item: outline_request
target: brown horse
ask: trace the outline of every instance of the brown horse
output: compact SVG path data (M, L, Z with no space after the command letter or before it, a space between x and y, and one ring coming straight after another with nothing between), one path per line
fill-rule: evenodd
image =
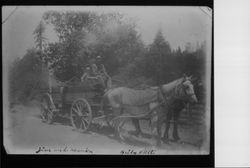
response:
M122 127L127 120L131 118L135 125L136 129L140 131L139 123L139 119L145 118L150 120L153 136L156 140L156 144L158 147L161 143L161 129L162 125L166 119L168 111L164 110L165 108L169 109L171 102L175 99L192 99L193 101L197 101L196 97L193 90L193 86L189 77L183 77L167 84L163 85L159 87L154 87L143 90L136 90L124 87L119 87L108 91L104 96L103 102L107 102L112 108L114 113L114 117L112 120L116 130L117 135L122 139L121 132Z
M180 139L178 132L178 119L181 111L185 108L187 103L196 103L198 102L197 98L195 94L193 85L191 81L191 77L189 78L185 78L185 80L180 83L176 88L170 95L169 100L166 107L167 114L166 121L166 127L164 135L163 140L164 141L166 142L169 138L168 134L170 126L170 120L173 119L173 138L176 142L177 141Z

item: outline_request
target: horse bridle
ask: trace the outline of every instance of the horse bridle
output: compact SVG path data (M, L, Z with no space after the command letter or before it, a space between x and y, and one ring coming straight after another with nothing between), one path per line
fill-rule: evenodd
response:
M174 97L178 99L180 99L180 97L181 97L179 92L181 91L178 89L182 89L185 95L185 97L186 97L188 98L193 96L194 94L195 96L195 93L189 94L188 95L184 85L183 84L182 82L181 84L179 84L175 87L174 92ZM163 100L163 104L166 104L167 102L166 96L163 90L163 85L159 86L159 88L160 98L161 96Z
M177 89L181 87L181 89L182 89L184 93L186 98L189 98L193 96L194 94L195 96L195 93L189 94L187 92L184 85L183 84L182 82L181 84L176 86L175 91L176 93L177 91ZM177 95L180 97L178 93Z

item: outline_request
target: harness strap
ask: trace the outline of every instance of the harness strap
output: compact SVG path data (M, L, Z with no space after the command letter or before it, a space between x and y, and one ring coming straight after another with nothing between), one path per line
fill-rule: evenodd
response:
M138 118L145 117L149 115L155 110L160 107L163 103L164 102L160 103L155 107L150 110L150 111L145 114L139 115L132 115L128 116L130 115L126 116L118 116L112 119L111 121L122 118Z
M178 86L177 84L174 90L174 96L175 98L179 98L180 92L180 83Z

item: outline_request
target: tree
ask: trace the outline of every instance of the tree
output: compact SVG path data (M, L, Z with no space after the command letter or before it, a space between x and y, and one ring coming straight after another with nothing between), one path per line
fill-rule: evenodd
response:
M91 12L63 12L49 11L44 14L43 18L47 24L52 24L59 38L59 41L48 45L47 52L46 60L51 64L50 68L53 68L56 76L63 81L67 80L73 77L73 76L77 76L81 75L83 66L87 63L81 58L83 57L85 58L88 53L88 49L84 40L85 36L91 29L95 22L96 18L96 14Z
M57 77L62 80L67 80L75 76L80 76L83 72L82 68L83 68L89 64L89 60L96 57L97 55L101 55L103 59L103 63L106 67L109 74L112 75L119 73L119 69L132 62L140 51L138 47L142 46L142 42L140 41L140 37L135 29L135 24L128 20L124 19L124 15L117 13L112 13L98 14L90 12L59 12L51 11L46 13L43 17L46 23L52 24L59 38L59 41L53 44L49 44L47 51L48 60L53 66Z
M28 100L34 96L34 93L40 89L41 81L41 75L42 71L41 66L42 62L39 58L39 52L34 48L28 50L27 51L23 58L19 58L14 61L10 67L9 72L10 99L10 102L17 101L24 101Z
M39 56L42 61L42 66L41 64L42 69L41 78L43 78L43 84L42 84L44 88L49 88L50 91L51 89L50 82L48 62L45 60L46 54L44 53L44 49L46 45L46 41L47 39L44 34L45 34L45 25L43 21L44 20L41 20L38 25L35 29L33 33L35 40L36 48L38 48L39 52Z
M146 58L146 62L145 60L146 66L144 67L153 67L151 68L147 68L145 71L146 75L153 78L156 82L156 84L161 84L165 82L169 81L169 78L172 71L172 55L171 48L169 44L165 39L163 35L161 30L159 30L156 35L154 40L152 44L149 46L148 51Z
M35 40L36 46L40 51L41 53L43 50L43 48L45 44L45 41L48 39L44 36L45 30L45 26L43 21L40 21L38 25L35 29L33 33L34 36L35 34Z

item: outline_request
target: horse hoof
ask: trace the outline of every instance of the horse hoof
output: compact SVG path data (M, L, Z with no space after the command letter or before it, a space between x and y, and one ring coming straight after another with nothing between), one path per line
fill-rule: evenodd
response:
M174 140L174 142L177 142L181 139L179 137L175 137Z
M142 133L140 132L132 132L131 134L137 137L141 136Z
M169 142L169 138L165 136L161 138L162 141L167 144Z
M140 133L135 135L137 138L142 138L142 134Z
M167 139L162 139L162 141L166 144L170 143L169 142L169 140Z
M162 142L157 142L156 145L157 148L160 148L162 144L160 143Z

